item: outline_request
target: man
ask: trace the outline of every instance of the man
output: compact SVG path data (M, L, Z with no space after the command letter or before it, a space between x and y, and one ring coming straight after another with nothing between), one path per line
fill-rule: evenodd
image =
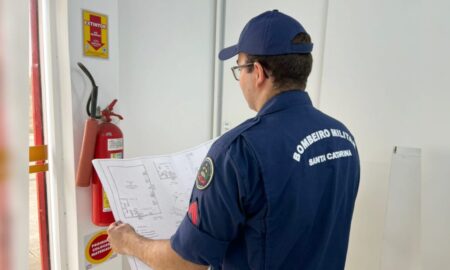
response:
M304 89L312 64L311 52L313 47L309 36L299 22L276 10L263 13L249 21L242 32L237 45L226 48L220 52L219 59L226 60L238 54L237 65L231 69L239 83L250 108L258 112L256 116L221 136L212 146L199 171L193 191L188 213L171 240L159 241L149 240L137 235L129 225L113 224L109 229L110 239L113 249L120 253L136 256L155 269L205 269L208 265L215 269L344 269L351 220L359 182L359 158L353 137L343 124L315 109Z

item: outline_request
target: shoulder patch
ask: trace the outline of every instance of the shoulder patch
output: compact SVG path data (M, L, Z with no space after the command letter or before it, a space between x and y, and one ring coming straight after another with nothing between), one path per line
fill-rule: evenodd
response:
M204 190L205 189L209 186L212 181L212 180L214 173L214 165L212 160L210 157L206 157L199 169L196 179L196 188L200 190Z

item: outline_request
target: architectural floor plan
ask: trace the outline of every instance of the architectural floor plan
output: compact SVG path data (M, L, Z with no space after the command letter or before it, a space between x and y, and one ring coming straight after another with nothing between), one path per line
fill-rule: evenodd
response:
M150 156L128 159L102 159L94 160L93 164L101 181L109 200L115 219L132 225L137 233L153 239L169 239L174 233L186 214L197 171L201 163L205 157L213 141L209 141L196 147L174 154L159 156ZM151 269L135 258L129 257L130 266L134 270Z

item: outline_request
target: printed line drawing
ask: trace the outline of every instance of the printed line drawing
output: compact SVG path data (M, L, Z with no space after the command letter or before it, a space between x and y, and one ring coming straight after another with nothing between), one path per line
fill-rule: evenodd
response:
M153 216L161 214L161 210L159 204L155 191L155 187L152 183L144 165L140 165L136 166L125 166L127 167L112 166L108 167L113 180L112 186L116 189L117 194L119 195L120 207L124 216L127 218L137 218L141 219L147 216ZM126 174L119 172L121 171L126 171ZM145 204L145 208L141 206Z
M128 159L95 159L93 163L104 189L107 194L114 217L133 226L138 233L153 239L167 239L172 236L187 213L189 203L197 172L209 149L214 140L211 140L195 147L171 154L154 156L147 156ZM132 270L149 270L150 268L134 257L127 257Z
M177 216L181 217L185 217L188 207L190 198L191 190L189 189L184 190L186 191L174 192L173 194L174 204L172 209L172 213Z
M187 152L186 157L189 162L190 167L193 173L197 173L199 169L199 165L193 153L188 153Z
M160 180L164 180L169 179L173 180L177 178L177 176L173 168L173 167L172 163L168 162L156 162L155 160L154 165L155 167L157 172L160 179Z

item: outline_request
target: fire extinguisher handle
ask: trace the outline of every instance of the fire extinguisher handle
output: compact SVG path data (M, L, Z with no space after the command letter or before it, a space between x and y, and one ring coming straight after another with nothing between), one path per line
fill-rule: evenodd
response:
M116 99L114 99L107 107L106 109L110 110L108 111L113 111L113 109L116 104L118 100Z
M111 122L111 116L113 116L117 117L121 120L123 120L123 117L120 115L113 112L113 109L116 103L117 103L117 99L114 99L105 109L101 111L102 116L104 117L104 121L109 122Z
M117 117L121 120L123 120L123 117L120 115L113 112L110 112L110 115L113 116Z

